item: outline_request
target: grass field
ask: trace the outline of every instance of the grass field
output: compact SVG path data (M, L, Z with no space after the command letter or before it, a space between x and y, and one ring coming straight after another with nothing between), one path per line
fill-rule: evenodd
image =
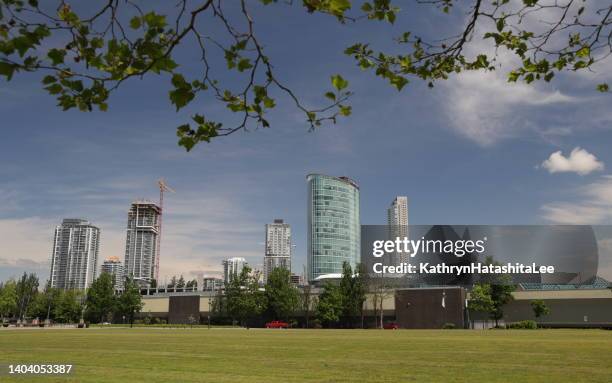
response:
M272 382L560 382L612 382L612 331L596 330L498 330L480 331L446 330L396 331L366 330L160 329L101 328L97 329L64 329L0 330L0 364L28 362L65 363L75 364L74 374L69 377L0 377L1 382Z

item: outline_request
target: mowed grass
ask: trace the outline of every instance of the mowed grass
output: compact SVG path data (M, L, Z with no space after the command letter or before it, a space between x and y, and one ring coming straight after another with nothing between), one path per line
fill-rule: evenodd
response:
M98 329L64 329L0 330L0 364L31 363L68 363L74 365L74 374L68 377L0 377L1 382L294 382L577 382L612 382L612 331L598 330L499 330L479 331L457 330L330 330L199 329L102 328Z

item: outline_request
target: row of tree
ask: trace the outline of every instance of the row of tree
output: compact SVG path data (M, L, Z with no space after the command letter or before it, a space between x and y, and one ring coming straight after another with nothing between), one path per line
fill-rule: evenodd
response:
M132 323L136 314L140 311L143 305L138 286L132 278L126 278L124 290L118 295L114 289L113 276L107 273L102 273L86 291L76 290L64 290L51 287L48 282L43 290L39 291L39 278L34 274L25 274L18 280L9 280L0 284L0 317L3 323L8 319L23 321L36 318L61 323L74 323L83 319L92 323L96 323L113 320L113 318L122 317Z
M127 320L132 325L134 321L136 314L141 311L143 304L139 286L132 278L126 278L123 290L120 294L115 294L113 275L106 273L102 273L92 284L87 291L84 310L84 319L92 323L110 322L121 317L123 321Z
M180 277L173 276L170 281L167 285L166 287L169 288L175 288L179 289L184 288L197 288L197 280L195 279L188 281L184 279L183 275L180 275Z
M290 283L290 272L283 268L276 268L270 274L263 289L259 284L259 272L254 271L247 266L242 271L226 285L225 293L217 296L213 305L213 310L216 315L228 318L245 326L251 325L260 319L289 321L299 314L304 317L306 327L310 325L310 316L314 313L318 323L328 327L356 327L359 321L363 327L363 311L368 289L367 275L360 265L354 274L350 264L344 262L343 269L343 275L339 285L329 283L324 286L324 290L317 299L311 295L310 286L305 286L301 292Z

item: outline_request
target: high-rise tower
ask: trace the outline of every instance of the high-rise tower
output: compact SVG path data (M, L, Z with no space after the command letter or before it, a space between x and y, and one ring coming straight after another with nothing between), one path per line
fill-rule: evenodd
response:
M394 240L398 237L403 238L408 236L408 198L405 196L397 196L392 202L390 206L387 210L387 214L389 233L389 239ZM398 254L392 254L393 258L390 263L396 265L409 261L409 255L405 253Z
M96 277L96 268L99 249L100 233L100 229L92 225L88 221L81 219L64 219L61 225L57 226L55 231L51 262L50 282L51 287L63 289L84 289L88 288Z
M308 271L308 280L312 281L321 276L331 274L341 274L343 263L348 262L354 268L360 261L360 229L359 188L356 182L346 177L336 177L318 174L311 174L307 176L308 190L308 251L307 255Z
M161 211L157 204L149 201L137 201L132 204L128 214L126 245L125 256L125 274L134 278L140 285L145 286L150 285L151 281L155 278L157 259L159 255L158 241L159 229L159 222Z
M291 258L292 250L291 229L290 225L286 223L281 219L275 219L273 223L269 224L266 224L266 234L264 264L264 281L267 281L269 274L276 268L281 267L291 271Z

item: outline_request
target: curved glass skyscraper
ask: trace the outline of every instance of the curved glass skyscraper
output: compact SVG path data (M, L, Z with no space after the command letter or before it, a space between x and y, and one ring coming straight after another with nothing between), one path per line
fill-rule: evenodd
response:
M349 262L353 268L360 262L360 223L359 200L359 188L356 182L346 177L336 177L318 174L311 174L307 176L308 188L308 277L311 282L321 275L342 273L342 266L345 261Z

